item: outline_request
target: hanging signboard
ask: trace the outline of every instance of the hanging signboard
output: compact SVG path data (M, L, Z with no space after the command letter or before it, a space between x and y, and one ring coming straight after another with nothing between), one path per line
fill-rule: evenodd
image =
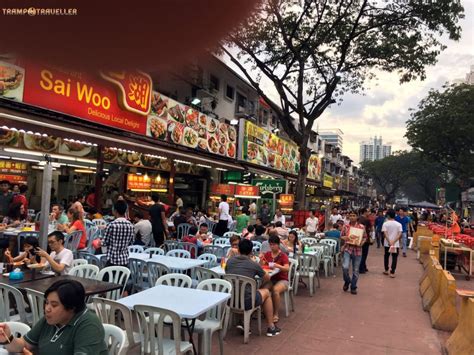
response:
M235 197L242 198L252 198L256 199L260 198L259 193L259 187L257 186L243 185L236 185L235 192Z
M334 178L330 175L325 173L324 176L323 182L323 186L331 189L333 188L334 180Z
M221 195L232 196L235 194L235 186L237 185L219 184L211 184L211 194L215 196L217 195Z
M292 194L281 194L279 198L279 202L281 206L293 206L294 202L294 195Z
M286 180L276 179L253 179L252 181L252 185L258 186L262 195L269 194L280 194L285 192L286 190L286 184L287 184Z

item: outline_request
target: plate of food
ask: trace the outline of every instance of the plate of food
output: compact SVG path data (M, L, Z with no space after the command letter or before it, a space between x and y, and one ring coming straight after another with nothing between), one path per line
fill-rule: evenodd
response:
M184 126L181 124L177 122L173 122L168 125L168 130L170 133L171 138L174 143L178 144L182 144L183 135L184 131Z
M153 92L151 109L153 113L160 117L165 117L168 112L168 99L164 97L159 93L157 92Z
M11 131L10 130L0 129L0 143L1 145L14 146L18 146L19 138L19 132Z
M106 148L103 148L102 152L104 160L105 161L112 161L117 157L118 151L117 149L113 149L108 147L104 147Z
M204 138L199 138L198 141L198 147L199 149L207 151L208 149L208 140Z
M228 125L224 123L219 123L219 136L224 136L227 140L228 130Z
M140 165L141 161L141 153L134 152L132 153L128 153L127 156L127 160L128 164L135 165Z
M162 140L166 138L167 128L167 122L165 119L153 116L148 116L147 125L147 136L150 136L156 139L162 139Z
M231 142L235 143L237 138L237 136L236 129L234 127L230 126L228 128L228 137Z
M225 156L227 151L226 146L227 145L220 145L219 148L218 153L221 155Z
M198 132L199 137L203 138L207 138L207 132L206 128L202 127L199 127Z
M207 124L208 120L206 115L202 114L200 114L199 119L199 125L204 128L207 129Z
M160 163L160 159L153 157L150 156L145 154L141 154L140 161L141 159L141 164L148 167L154 167L159 165Z
M222 133L223 132L219 132L218 139L218 140L220 144L225 146L227 142L227 135Z
M175 104L174 106L169 108L168 110L168 114L169 118L180 123L184 123L185 121L185 117L184 115L181 107L180 104Z
M214 133L217 129L219 123L218 120L209 117L208 120L207 128L209 133Z
M4 96L2 97L13 100L22 101L23 98L24 82L25 73L24 68L14 65L10 63L0 61L0 96Z
M231 158L235 158L236 150L236 148L235 143L228 143L227 150L227 156Z
M217 154L219 151L219 144L215 136L214 135L210 135L208 139L208 143L209 151Z
M198 133L190 127L185 127L184 130L183 141L185 146L187 146L191 148L196 148L198 144Z
M185 118L186 124L189 127L193 128L197 128L198 124L199 112L193 109L188 107L186 110Z
M59 153L66 154L68 154L76 156L85 156L89 154L92 150L92 147L84 144L83 143L68 141L62 141L62 142L59 147Z
M58 147L59 143L59 138L47 136L47 137L32 135L28 134L24 134L24 143L27 148L33 150L38 150L46 152L51 152L55 151Z
M247 158L250 160L254 160L257 158L258 152L258 147L256 144L249 142L247 148Z
M50 270L45 270L41 271L42 274L47 275L55 275L55 272L54 272Z

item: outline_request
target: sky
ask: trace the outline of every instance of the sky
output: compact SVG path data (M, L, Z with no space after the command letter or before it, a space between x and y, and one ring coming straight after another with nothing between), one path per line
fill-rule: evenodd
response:
M465 18L458 22L462 28L461 40L455 42L443 37L442 42L448 47L439 55L437 65L426 67L427 77L423 82L419 80L399 85L399 77L395 74L381 72L377 74L377 79L367 83L365 95L358 95L346 94L341 105L332 105L315 121L314 129L325 129L338 128L343 131L343 154L349 156L355 164L359 164L359 143L365 141L374 136L382 136L384 144L391 143L393 152L399 150L411 150L405 138L406 122L410 117L409 108L416 108L418 104L427 94L431 88L439 89L447 82L457 79L464 79L474 61L474 0L461 0L465 10ZM278 95L270 83L266 84L262 78L262 86L272 100L279 102ZM227 64L239 73L238 68L231 63Z
M316 124L320 129L339 128L344 132L343 139L343 154L350 156L357 165L359 161L359 143L375 136L382 136L384 143L392 142L392 151L410 149L404 137L406 130L406 122L410 117L408 108L416 108L420 100L426 96L430 88L439 89L445 82L457 79L464 79L466 74L470 71L470 66L474 64L474 0L463 0L462 3L465 9L465 18L460 21L462 29L461 39L457 42L443 39L443 43L448 47L439 55L437 64L427 68L427 78L423 81L416 81L400 85L398 76L394 74L382 73L377 75L379 79L368 84L365 95L346 95L341 106L333 105L317 120Z

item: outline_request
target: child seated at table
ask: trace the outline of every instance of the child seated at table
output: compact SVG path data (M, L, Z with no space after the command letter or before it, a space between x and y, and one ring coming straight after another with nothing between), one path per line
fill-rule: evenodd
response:
M27 264L35 264L41 262L41 257L35 253L35 248L39 247L39 243L37 238L31 236L26 238L25 239L23 248L23 252L16 257L12 257L10 250L8 249L4 252L5 256L10 263L23 261Z
M188 234L182 238L182 242L192 243L197 245L198 249L198 253L199 255L202 251L203 245L203 241L201 237L197 232L198 232L198 230L196 226L191 226L188 231ZM190 252L191 254L191 258L195 259L198 256L194 255L194 251L192 248Z

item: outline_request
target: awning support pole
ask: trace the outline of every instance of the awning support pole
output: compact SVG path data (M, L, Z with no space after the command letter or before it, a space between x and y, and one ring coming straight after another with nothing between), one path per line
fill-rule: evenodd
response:
M45 250L47 249L47 241L49 222L50 200L51 196L52 178L52 169L51 158L49 155L45 155L44 158L46 162L44 166L43 175L41 208L40 223L40 235L39 244L42 249Z

